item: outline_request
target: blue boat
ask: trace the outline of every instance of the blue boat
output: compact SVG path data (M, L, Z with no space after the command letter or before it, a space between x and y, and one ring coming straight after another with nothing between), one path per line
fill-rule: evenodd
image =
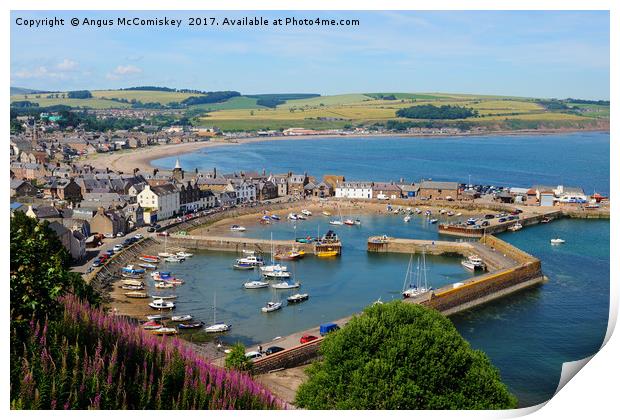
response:
M126 273L135 274L141 274L145 273L145 269L142 268L138 269L137 269L130 265L131 266L124 267L122 268L122 272Z

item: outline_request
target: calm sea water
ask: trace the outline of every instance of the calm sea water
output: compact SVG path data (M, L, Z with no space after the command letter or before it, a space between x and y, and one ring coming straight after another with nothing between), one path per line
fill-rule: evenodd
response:
M563 363L587 357L599 349L606 331L609 307L609 220L564 220L503 234L501 238L540 258L549 281L540 287L521 292L452 317L454 325L473 347L485 351L500 371L502 378L524 407L550 399L556 389ZM260 169L262 162L274 173L289 170L301 173L309 162L313 163L312 174L341 173L351 179L395 179L402 176L412 180L427 177L464 180L471 173L473 182L525 186L536 183L576 185L603 192L609 190L609 134L581 133L568 135L525 137L489 137L452 139L360 139L361 147L352 147L350 141L341 139L297 142L282 141L208 150L206 154L180 156L183 167L220 168L228 172L242 167ZM362 227L335 227L344 244L342 257L334 260L308 257L298 262L287 262L302 285L300 292L309 292L311 300L271 314L262 314L259 309L268 300L286 297L296 291L274 292L270 289L244 290L241 284L257 274L232 270L235 253L201 252L183 264L169 266L187 284L177 289L179 313L191 313L197 318L212 323L214 295L217 299L217 320L232 323L234 328L224 339L228 342L239 341L251 345L349 315L380 298L384 301L399 298L409 258L405 255L376 255L366 253L366 237L377 234L414 238L438 239L437 227L417 217L406 225L400 217L362 215ZM316 234L331 228L326 217L315 216L295 224L285 221L266 226L251 226L241 236L283 239ZM467 279L471 274L461 267L458 258L427 256L428 281L435 287ZM566 244L551 247L549 238L564 237Z
M588 192L609 192L609 133L585 133L536 136L490 136L430 138L402 137L334 138L302 141L298 140L269 141L233 146L214 147L179 156L181 166L187 170L209 170L216 166L220 173L238 171L242 169L261 171L265 169L267 173L306 172L319 178L326 174L341 174L351 180L397 181L401 178L411 181L427 179L468 182L470 174L472 183L526 187L536 184L580 186ZM176 156L152 161L155 166L169 169L174 168Z

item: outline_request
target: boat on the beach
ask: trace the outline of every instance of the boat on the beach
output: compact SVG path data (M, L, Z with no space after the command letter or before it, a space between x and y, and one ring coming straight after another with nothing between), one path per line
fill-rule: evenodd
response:
M162 327L164 326L155 320L150 320L152 321L148 321L142 324L143 329L148 330L154 330Z
M292 295L288 297L287 298L287 302L290 303L298 303L309 299L309 293L299 294L300 293Z
M558 244L562 244L566 241L560 238L555 238L550 240L551 244L557 245Z
M135 274L127 273L123 273L120 275L124 278L129 279L141 279L143 278L143 274Z
M204 322L200 321L192 323L182 323L178 324L178 328L181 329L195 329L204 326Z
M157 254L159 255L158 256L162 258L166 258L175 255L167 252L161 252Z
M242 226L238 225L235 224L230 227L230 230L236 232L242 232L246 231L246 228Z
M275 311L281 309L282 306L282 302L267 302L266 306L262 307L261 310L262 312L266 313Z
M189 321L193 319L193 317L192 316L188 314L189 315L182 315L172 316L171 319L172 322L180 322Z
M129 298L149 298L149 296L148 294L144 292L132 291L133 292L128 292L124 293L125 296Z
M122 280L122 285L137 286L144 286L144 283L140 280L128 279L124 279L126 280Z
M292 220L298 220L299 218L297 214L293 213L289 213L287 217L287 219Z
M168 315L160 314L157 314L153 315L147 315L146 318L151 321L155 321L166 320L170 318L170 316Z
M173 302L169 302L162 299L157 299L148 304L151 308L159 310L164 309L172 309L176 306Z
M466 268L473 271L479 270L483 270L485 269L485 265L484 263L480 257L476 255L470 255L468 258L461 261L461 265L462 265Z
M144 289L144 285L123 285L120 287L124 290L128 290L133 291L142 290Z
M280 283L276 283L271 285L272 288L275 289L288 289L299 288L301 284L299 282L291 283L293 284L286 282L282 282Z
M304 215L307 216L312 216L312 212L306 209L304 209L300 212Z
M132 265L128 265L126 266L121 268L121 271L124 273L135 274L143 274L145 273L145 269L143 268L134 268L136 267Z
M327 211L323 211L322 214L325 216L331 216L331 213Z
M140 263L139 266L146 269L156 269L157 267L156 265L149 263Z
M267 288L269 285L269 283L261 281L255 280L256 281L252 281L244 283L243 286L246 289L254 289Z
M175 328L169 327L160 327L160 328L152 330L151 331L153 334L158 335L173 335L178 333L178 332Z
M152 295L154 296L150 296L155 300L173 300L177 298L179 296L175 295L171 295L159 296Z
M154 286L156 288L163 289L172 288L176 287L173 284L161 281L160 282L156 282Z
M276 220L281 220L281 219L277 214L273 214L269 217L271 217L271 219Z

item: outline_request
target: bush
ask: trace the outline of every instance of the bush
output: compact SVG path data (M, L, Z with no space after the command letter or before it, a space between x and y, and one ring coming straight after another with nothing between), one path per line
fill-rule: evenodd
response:
M483 352L471 349L469 345L458 333L450 321L438 312L421 306L398 302L367 307L362 315L354 318L339 331L328 335L321 345L322 361L316 363L308 369L309 380L300 386L296 398L296 405L311 409L503 409L516 407L516 398L509 393L505 385L501 383L498 371Z
M240 371L251 372L253 371L253 363L249 358L245 356L245 347L241 343L237 343L232 347L231 351L227 356L225 362L226 368L235 369Z

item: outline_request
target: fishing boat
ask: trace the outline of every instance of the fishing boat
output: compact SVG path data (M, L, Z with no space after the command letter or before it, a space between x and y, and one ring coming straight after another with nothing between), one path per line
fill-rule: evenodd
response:
M182 323L178 324L178 328L181 329L195 329L204 326L204 322L200 321L199 322L189 323Z
M143 274L135 274L127 273L123 273L120 275L124 278L129 279L141 279L143 278Z
M164 326L158 322L154 320L150 321L148 321L142 324L143 329L148 330L154 330L160 328Z
M291 284L287 282L283 282L279 283L275 283L270 286L274 289L288 289L299 288L301 284L298 282L293 283Z
M140 280L124 279L126 280L122 280L122 285L140 286L144 286L144 283Z
M287 302L292 303L298 303L309 299L309 293L299 294L300 293L292 295L288 297L287 298Z
M351 226L355 225L355 221L351 219L347 219L342 222L346 225Z
M162 282L156 282L154 286L156 288L163 289L172 288L176 287L174 285L166 282L160 281Z
M273 213L270 217L272 218L270 219L277 220L281 220L281 219L278 215L274 214Z
M173 316L171 317L171 321L176 322L180 322L189 321L193 319L194 318L190 315L176 315L178 316Z
M146 269L153 269L157 268L157 266L153 264L149 263L140 263L139 266Z
M331 213L327 211L323 211L322 214L325 216L331 216Z
M243 286L246 289L254 289L267 288L269 284L269 283L261 281L255 280L256 281L252 281L244 283Z
M170 316L162 314L157 314L155 315L147 315L146 318L151 321L158 321L165 320L170 318Z
M232 225L230 228L231 231L238 232L242 232L246 231L246 228L242 226L238 225Z
M430 218L429 223L434 224L436 224L438 221L438 219L431 219Z
M142 290L144 289L144 285L123 285L120 287L124 290L134 290L132 291Z
M133 292L128 292L124 293L125 296L129 298L149 298L149 296L147 293L143 292L131 291Z
M266 278L277 279L290 278L291 274L287 271L281 271L273 270L275 271L265 272L261 274Z
M420 264L420 260L419 256L418 259L415 284L412 283L413 277L413 254L410 258L402 294L403 298L410 298L418 296L428 292L433 289L427 285L426 271L425 254L423 250L422 257L422 267ZM410 287L406 289L407 282Z
M157 299L148 304L151 308L159 310L164 309L173 309L176 305L172 302L165 301L162 299Z
M565 242L566 241L560 238L555 238L550 240L551 244L555 244L553 245L560 244L564 244Z
M246 265L256 266L260 266L264 265L264 261L262 257L254 255L252 254L242 258L237 259L236 262L237 264Z
M411 220L411 216L409 215L408 215L404 217L403 221L407 223Z
M191 253L189 253L182 251L176 253L176 256L182 258L190 258L194 255Z
M157 296L153 295L152 298L156 300L173 300L177 298L179 296L175 295Z
M461 261L461 265L462 265L466 268L473 271L479 270L483 270L485 269L485 265L481 258L479 256L475 255L471 255L466 259Z
M300 212L304 215L307 216L312 216L312 212L306 209L304 209Z
M321 258L332 257L338 256L339 254L338 250L334 249L335 248L328 247L328 248L324 250L316 251L316 256Z
M178 333L178 332L175 328L169 327L163 327L163 326L157 329L151 330L152 333L156 335L174 335Z
M267 302L266 306L262 307L261 310L262 312L266 313L275 311L281 309L282 306L282 302Z
M214 298L213 313L214 315L213 324L208 326L204 328L204 331L208 333L217 333L229 331L231 329L231 325L222 323L217 323L216 320L216 296L214 293Z
M520 223L516 223L508 228L509 231L515 232L523 228L523 227Z

